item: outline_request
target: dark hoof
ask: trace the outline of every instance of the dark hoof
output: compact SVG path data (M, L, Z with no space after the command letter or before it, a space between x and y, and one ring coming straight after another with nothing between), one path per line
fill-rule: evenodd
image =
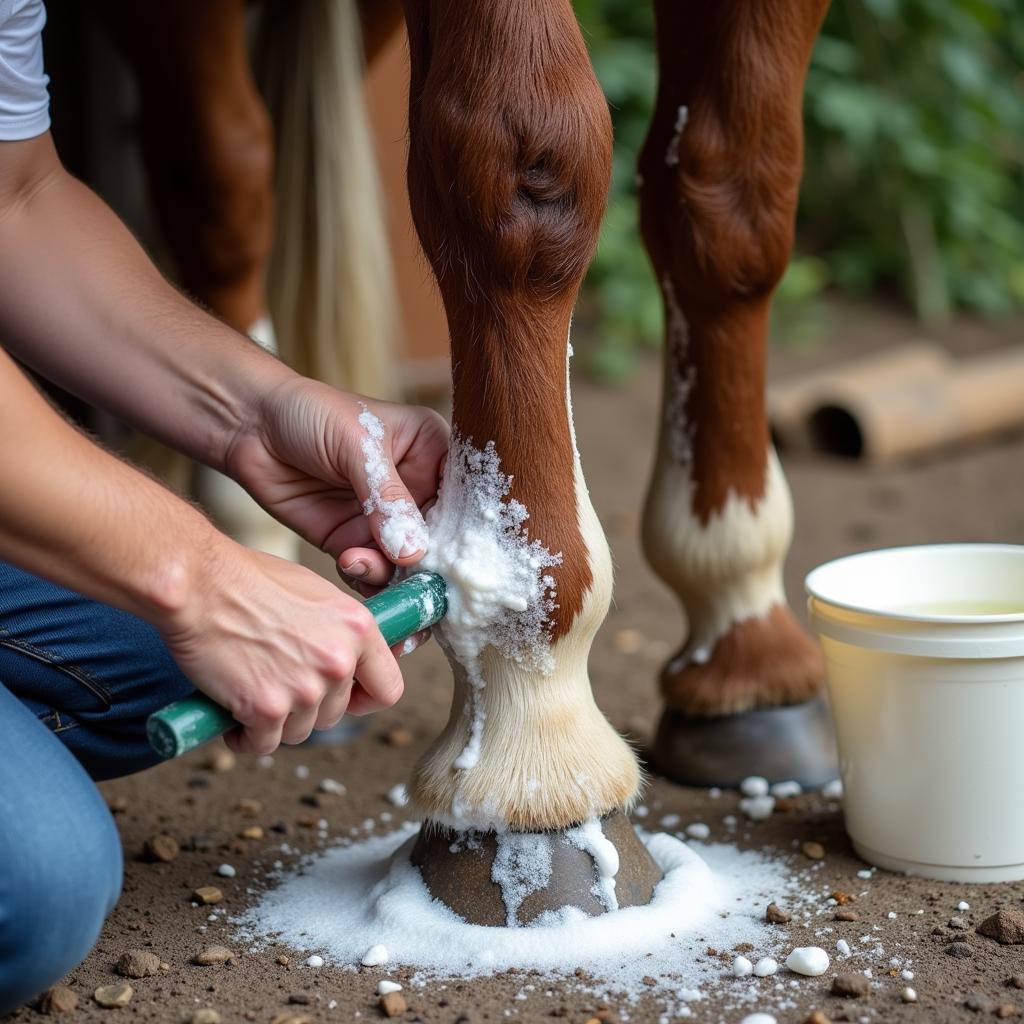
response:
M824 696L803 703L716 717L690 716L667 707L662 715L650 755L651 768L676 783L701 787L735 787L747 776L763 776L771 782L795 780L808 789L816 789L838 777L838 764L831 717Z
M491 879L498 843L495 833L460 833L427 822L419 834L410 857L418 868L430 893L469 923L499 927L528 924L544 913L572 906L593 917L606 912L607 906L593 893L598 877L592 855L570 844L563 833L543 833L550 841L551 871L544 887L528 893L517 906L507 907L501 886ZM602 831L615 847L619 856L619 869L615 877L615 892L619 908L648 904L662 873L622 812L614 812L601 820Z

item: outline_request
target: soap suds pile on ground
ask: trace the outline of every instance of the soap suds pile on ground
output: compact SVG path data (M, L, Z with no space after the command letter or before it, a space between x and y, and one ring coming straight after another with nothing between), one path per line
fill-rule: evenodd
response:
M649 906L630 908L592 918L570 907L530 927L490 928L467 924L430 896L408 856L418 828L413 822L391 834L328 850L303 863L301 872L288 874L239 920L245 936L258 949L264 936L325 958L328 963L357 968L370 948L385 947L389 964L415 967L418 981L489 976L512 968L579 985L578 971L589 976L585 986L603 997L634 1002L643 994L656 996L667 1012L686 1017L711 988L719 988L727 977L737 1005L764 1000L763 987L735 980L728 964L705 956L709 945L725 951L747 942L763 957L784 952L784 938L765 922L763 908L769 898L800 902L799 883L782 861L722 844L701 845L698 850L667 834L639 834L666 875ZM525 897L551 862L531 836L517 843L507 836L498 852L503 864L505 898L510 911ZM576 839L585 849L605 852L584 827ZM607 863L597 872L601 878L613 878L616 864ZM538 837L547 843L565 841L557 837Z

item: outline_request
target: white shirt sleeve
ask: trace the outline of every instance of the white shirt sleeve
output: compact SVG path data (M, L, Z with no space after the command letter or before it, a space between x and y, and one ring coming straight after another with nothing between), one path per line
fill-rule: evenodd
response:
M48 78L43 68L42 30L47 18L43 0L0 0L0 141L15 141L36 137L50 128Z

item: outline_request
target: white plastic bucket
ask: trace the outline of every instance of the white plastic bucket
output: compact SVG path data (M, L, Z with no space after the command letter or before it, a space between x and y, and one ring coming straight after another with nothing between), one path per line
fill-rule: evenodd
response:
M887 869L949 881L986 882L1024 879L1024 545L953 544L884 549L838 559L814 569L806 579L811 621L822 642L843 780L845 824L857 852L867 861Z

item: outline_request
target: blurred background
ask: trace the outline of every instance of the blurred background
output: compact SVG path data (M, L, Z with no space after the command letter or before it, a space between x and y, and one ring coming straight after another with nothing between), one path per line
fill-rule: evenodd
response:
M908 313L927 329L938 331L959 313L998 319L1024 308L1024 12L1018 0L834 0L814 51L805 97L806 156L795 255L775 300L773 343L806 348L819 345L852 301L866 317L872 309ZM636 157L645 135L656 84L652 5L631 0L575 0L574 6L612 112L616 141L612 198L577 320L585 329L575 347L589 373L608 383L628 377L644 350L660 348L661 310L655 283L637 231L637 201L633 182Z

